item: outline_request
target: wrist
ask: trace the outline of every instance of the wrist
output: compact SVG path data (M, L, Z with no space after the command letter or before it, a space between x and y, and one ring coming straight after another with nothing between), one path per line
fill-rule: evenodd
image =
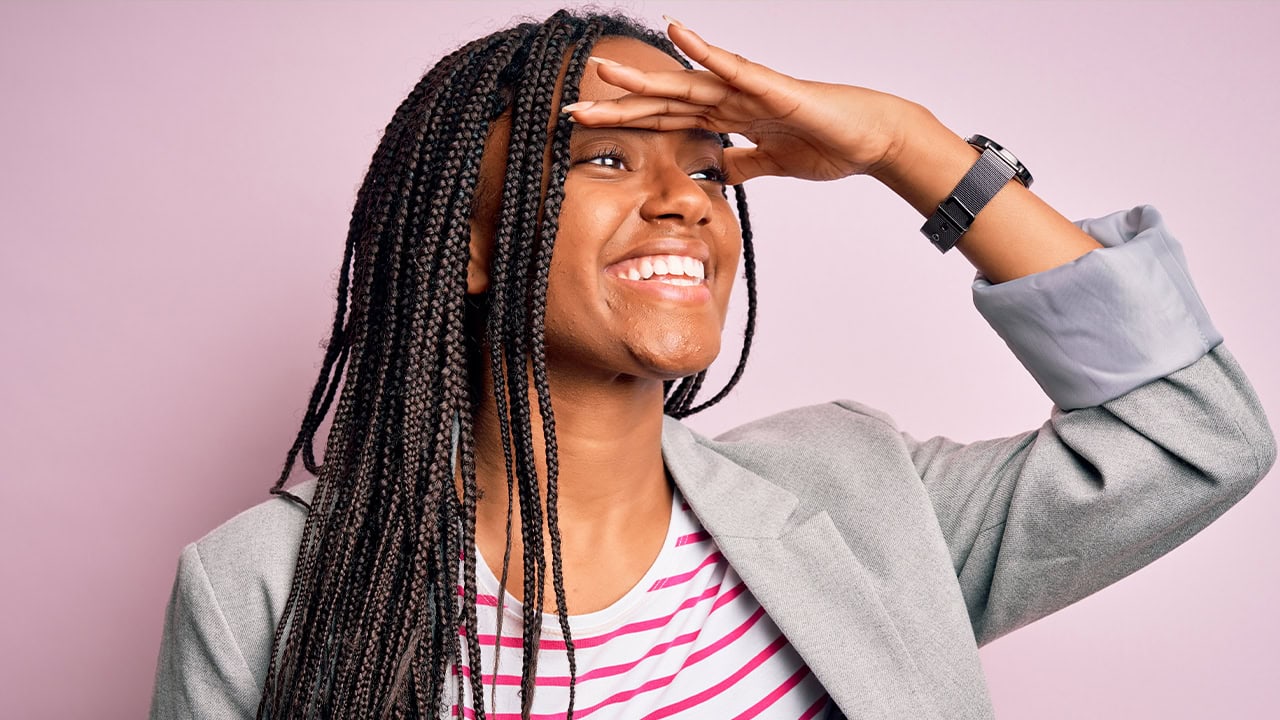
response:
M873 91L874 95L869 102L875 103L871 109L878 131L872 139L862 139L859 144L877 148L879 157L865 167L861 173L883 181L882 176L894 172L895 168L900 167L906 147L915 129L921 122L920 114L928 114L927 110L918 104L895 95ZM860 101L867 107L866 99Z
M970 169L980 153L939 121L929 110L915 103L910 103L902 109L898 129L898 139L892 146L892 152L886 154L885 160L869 173L909 203L923 216L928 217Z

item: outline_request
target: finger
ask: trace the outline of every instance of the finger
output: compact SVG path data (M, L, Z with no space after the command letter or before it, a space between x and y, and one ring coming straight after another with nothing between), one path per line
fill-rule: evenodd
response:
M631 118L624 122L614 123L590 123L591 126L600 126L615 125L629 128L648 129L662 131L682 130L697 128L719 132L705 116L697 115L650 115ZM579 121L582 125L587 126L588 121Z
M635 94L667 97L704 105L717 105L722 103L735 92L734 88L714 74L704 71L643 71L629 66L608 62L595 57L598 76L606 82Z
M728 184L739 184L756 177L783 174L781 170L774 161L754 148L725 148L724 161Z
M690 58L727 82L732 86L753 95L766 96L780 83L791 78L768 67L752 62L741 56L709 44L693 31L671 18L667 18L670 22L668 34L672 41Z
M573 120L585 126L598 126L623 125L636 118L659 115L686 116L705 115L713 109L707 106L661 97L652 97L636 95L630 95L620 98L582 103L565 106L564 110L570 113Z

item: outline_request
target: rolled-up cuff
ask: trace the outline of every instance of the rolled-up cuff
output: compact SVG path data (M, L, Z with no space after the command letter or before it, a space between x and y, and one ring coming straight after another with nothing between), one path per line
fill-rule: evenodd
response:
M979 273L973 285L974 304L1053 401L1064 410L1098 405L1195 362L1222 341L1193 285L1180 244L1167 232L1159 212L1149 205L1075 223L1104 246L1062 266L994 285Z

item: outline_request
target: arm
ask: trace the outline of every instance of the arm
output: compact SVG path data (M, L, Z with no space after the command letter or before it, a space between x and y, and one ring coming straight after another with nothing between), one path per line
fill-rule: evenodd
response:
M941 526L979 642L987 642L1113 582L1180 544L1248 492L1275 462L1275 439L1249 383L1221 342L1189 280L1180 249L1149 207L1075 226L1020 185L1009 183L980 214L957 247L980 270L973 297L980 310L1058 406L1041 429L1011 438L962 445L941 437L923 441L901 436ZM709 72L645 72L624 66L602 65L599 76L633 94L567 109L578 123L672 130L693 127L744 134L756 147L726 149L725 160L731 183L771 174L823 181L863 173L879 179L924 214L929 214L965 173L978 154L918 105L865 88L797 80L705 43L689 29L672 24L671 40Z
M722 133L740 133L754 143L755 147L725 149L725 165L730 183L738 183L767 174L814 180L830 180L863 173L879 180L928 217L976 161L979 153L938 121L926 108L896 96L860 87L796 79L704 42L696 33L673 21L669 31L672 41L708 72L647 72L601 59L596 69L600 78L632 93L617 99L565 106L574 121L587 126L621 126L662 130L700 128ZM1022 186L1009 181L975 219L957 247L990 281L1001 282L1056 267L1099 247L1098 243Z
M1018 182L1010 180L975 217L973 224L955 246L989 281L999 283L1057 267L1099 247L1099 243ZM929 217L979 157L979 152L940 122L925 107L903 102L895 104L897 117L891 124L903 139L895 144L891 156L871 174L904 199L924 217Z
M1139 569L1193 536L1246 494L1267 471L1275 459L1274 439L1253 393L1231 354L1221 346L1194 364L1098 406L1068 412L1055 408L1049 421L1033 432L1007 439L961 445L941 437L919 442L904 434L908 450L929 494L948 544L978 642L983 644L1082 598Z
M1275 462L1275 439L1252 388L1212 324L1189 279L1180 247L1153 208L1144 207L1079 224L1107 248L1047 271L995 286L980 277L974 284L975 304L1057 405L1040 429L1013 438L962 445L941 437L920 442L904 434L905 443L937 513L979 642L985 643L1075 601L1139 569L1194 535L1247 493Z

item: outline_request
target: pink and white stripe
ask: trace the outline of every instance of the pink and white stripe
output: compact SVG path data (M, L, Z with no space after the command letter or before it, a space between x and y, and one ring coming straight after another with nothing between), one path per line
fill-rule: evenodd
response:
M603 611L570 617L577 667L575 718L798 718L816 720L827 717L832 705L825 691L725 559L678 493L664 546L649 572L622 598ZM520 603L507 596L502 639L495 638L498 584L489 568L479 563L477 601L486 716L498 720L518 720L522 627ZM568 701L569 674L565 644L555 615L544 615L532 716L536 720L562 720ZM460 715L474 719L473 698L467 685ZM492 674L498 645L497 675ZM469 679L471 670L465 666L460 671Z

